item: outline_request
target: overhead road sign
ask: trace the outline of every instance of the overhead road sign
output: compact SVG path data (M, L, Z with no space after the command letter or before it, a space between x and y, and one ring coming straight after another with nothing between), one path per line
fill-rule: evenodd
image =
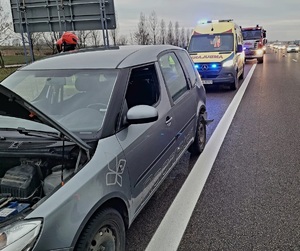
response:
M14 31L18 33L27 32L55 32L85 30L93 30L116 29L116 22L114 6L114 0L10 0Z

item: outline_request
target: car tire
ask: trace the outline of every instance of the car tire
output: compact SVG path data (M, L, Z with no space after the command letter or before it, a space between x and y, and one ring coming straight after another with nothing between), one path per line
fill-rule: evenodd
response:
M197 122L197 125L196 129L194 142L191 145L188 150L191 154L192 155L198 155L202 153L205 147L206 143L206 123L202 115L200 115Z
M121 215L117 210L111 208L107 208L98 212L88 223L81 234L77 243L74 250L76 251L97 250L108 250L121 251L125 250L125 229L124 222Z
M230 84L230 88L231 90L235 90L238 89L238 74L236 71L235 78L234 82Z

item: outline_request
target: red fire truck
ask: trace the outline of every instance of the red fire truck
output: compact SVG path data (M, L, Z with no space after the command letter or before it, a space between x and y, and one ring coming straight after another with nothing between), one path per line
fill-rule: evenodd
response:
M263 63L264 59L264 55L265 53L267 40L266 37L266 30L261 26L257 25L253 27L246 27L242 28L243 40L244 40L243 45L244 50L245 54L245 60L248 59L254 59L256 58L258 63Z

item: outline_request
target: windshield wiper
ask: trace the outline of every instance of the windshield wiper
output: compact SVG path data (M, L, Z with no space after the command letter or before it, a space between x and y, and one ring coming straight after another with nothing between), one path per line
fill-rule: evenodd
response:
M45 138L46 137L51 137L53 138L63 140L61 139L66 139L61 133L55 132L51 132L35 130L32 130L21 127L18 127L16 130L21 134L23 134L27 136L33 136Z

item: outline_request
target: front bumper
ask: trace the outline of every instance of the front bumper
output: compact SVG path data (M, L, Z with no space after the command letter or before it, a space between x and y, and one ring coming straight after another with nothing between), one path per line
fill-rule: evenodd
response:
M255 59L263 57L264 53L263 49L245 49L244 51L245 55L245 59Z
M210 86L208 85L221 84L227 84L234 83L235 79L235 67L233 66L229 67L220 67L222 68L218 71L214 71L206 70L208 71L198 70L202 80L204 80L203 83L205 85ZM207 84L207 81L212 82L209 84Z

